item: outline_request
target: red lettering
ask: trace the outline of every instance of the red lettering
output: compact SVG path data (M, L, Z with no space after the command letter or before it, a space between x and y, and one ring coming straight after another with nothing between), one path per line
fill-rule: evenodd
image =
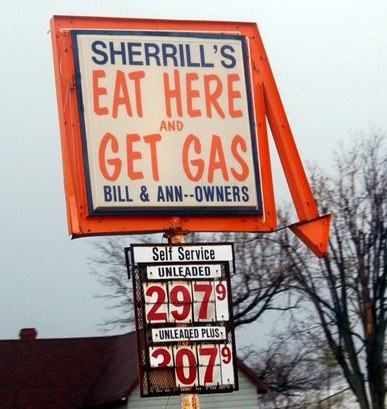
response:
M107 115L109 112L107 107L101 107L100 104L100 97L104 95L107 95L107 90L105 87L101 87L99 84L99 79L107 77L106 76L106 74L104 70L94 70L93 73L93 103L94 111L96 115Z
M147 288L145 295L148 298L152 298L156 294L156 300L153 304L149 303L151 307L147 314L146 318L148 322L161 321L167 321L167 313L164 311L159 311L160 307L164 304L166 299L166 295L163 288L156 285L154 285Z
M221 348L221 352L222 360L224 364L228 364L231 363L232 357L232 352L230 348L226 345Z
M199 154L201 153L201 144L199 138L192 134L189 134L185 141L183 146L182 157L183 168L185 173L189 180L194 181L198 181L202 178L204 171L205 164L203 159L197 158L199 159L194 159L190 160L190 151L192 147L194 153ZM191 167L196 168L196 172L192 172Z
M200 356L208 356L209 359L205 369L204 380L205 384L214 382L213 381L214 368L216 361L216 360L218 353L218 348L216 347L200 347L199 352Z
M115 181L119 176L121 172L122 165L122 161L117 157L109 159L106 159L107 151L109 145L111 152L115 154L119 152L119 145L117 139L114 135L110 133L106 133L103 137L100 144L99 149L99 165L102 175L106 180L111 181ZM107 163L112 166L112 171L110 174L107 167Z
M126 138L127 156L127 171L128 177L132 180L143 179L144 177L143 172L134 170L134 161L142 159L142 155L140 151L135 151L133 145L141 140L140 136L137 134L128 134Z
M115 86L113 100L112 114L113 118L117 118L118 113L118 109L121 105L125 105L127 116L133 116L132 108L130 103L129 92L127 86L125 73L121 70L117 70L116 75Z
M164 76L164 95L165 99L166 111L168 117L172 117L173 115L172 113L171 100L174 99L176 100L176 111L178 116L181 117L182 115L182 102L181 93L180 76L179 72L176 68L174 71L174 77L175 89L172 89L169 82L169 77L168 73L164 73L163 78Z
M200 97L200 93L197 89L193 89L192 84L193 82L198 80L199 77L197 73L188 73L186 76L187 99L187 112L190 117L196 117L201 116L201 111L198 109L194 109L193 106L193 100L194 98L198 98Z
M135 94L136 108L136 112L138 117L143 117L142 100L141 85L140 80L145 77L145 72L143 71L134 71L136 72L129 73L129 78L134 81Z
M175 369L178 380L184 385L189 385L195 382L197 376L196 367L197 364L195 355L190 349L186 348L182 348L177 351L175 359L175 363L176 367Z
M196 182L203 178L205 171L208 183L213 183L217 172L221 174L222 181L230 181L230 172L234 179L241 182L247 179L250 172L248 164L243 157L242 153L246 153L248 149L245 139L240 135L235 135L231 141L231 146L226 151L228 155L226 158L222 139L219 135L212 135L211 144L208 154L206 149L204 152L201 141L195 134L189 134L183 144L182 159L183 169L188 179L192 181ZM231 154L237 164L230 165L227 160L231 158Z
M208 317L208 305L211 297L212 291L213 288L211 283L210 283L204 282L206 283L198 283L194 285L194 289L195 293L202 293L203 295L202 299L199 305L200 305L198 317L199 320L206 320Z
M235 109L234 104L234 100L237 99L241 99L241 95L240 91L234 89L234 83L240 80L239 74L230 74L227 76L228 92L228 103L229 113L232 118L235 118L242 117L242 111L240 110Z
M153 351L151 355L157 362L161 356L162 359L161 362L160 362L156 365L159 367L166 367L170 364L171 360L171 355L168 349L162 348L158 348Z
M235 179L239 181L245 181L249 175L249 168L246 162L239 153L239 149L246 154L247 150L247 145L245 139L239 135L235 135L232 141L231 147L231 151L234 157L239 164L242 169L238 172L235 168L231 167L231 172Z
M236 108L236 102L242 98L241 92L236 85L240 80L239 74L228 74L225 81L216 74L209 74L201 76L195 72L188 72L181 77L179 72L176 68L173 72L173 80L174 86L170 85L172 81L168 73L163 73L164 85L164 91L166 114L169 118L176 116L182 117L183 113L192 118L204 116L204 110L206 118L213 118L216 114L220 118L225 119L227 111L230 118L238 118L243 116L243 111ZM174 110L172 106L172 101L175 102ZM185 86L185 93L181 92ZM225 87L224 82L227 84Z
M188 289L182 285L175 285L170 291L170 301L172 305L171 312L172 317L177 321L184 321L191 316L191 295Z
M136 162L140 161L140 164L144 166L143 155L145 150L149 149L150 160L145 163L150 165L153 178L154 181L159 181L160 177L159 173L157 144L161 141L162 135L158 133L146 135L142 137L137 134L126 134L126 161L127 176L132 180L144 179L144 173L138 167L140 166ZM119 156L120 148L119 139L111 133L106 133L100 142L98 154L99 167L102 175L107 181L114 181L118 179L121 173L123 163ZM112 154L116 154L114 157Z
M216 170L220 170L224 181L228 181L229 177L226 163L226 159L224 153L221 138L217 135L213 135L212 140L210 155L209 161L208 176L208 182L212 183L214 180L214 175Z
M148 144L149 144L150 148L151 161L153 180L155 181L159 181L158 157L157 152L156 143L160 141L162 137L161 138L161 134L149 134L151 135L144 136L144 142Z
M212 118L212 108L216 109L215 110L221 118L225 117L224 111L218 101L218 100L222 94L223 90L223 86L221 81L219 77L213 73L209 75L204 75L204 86L206 107L206 111L207 117ZM212 89L211 83L215 83L215 88Z

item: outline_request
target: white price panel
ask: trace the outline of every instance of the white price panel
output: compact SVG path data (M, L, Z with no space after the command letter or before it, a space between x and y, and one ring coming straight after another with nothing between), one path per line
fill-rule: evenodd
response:
M174 346L173 351L174 354L175 368L176 386L183 388L197 386L199 385L198 372L198 366L197 355L195 346Z
M194 301L194 322L201 322L229 321L229 310L227 286L227 281L217 280L215 281L197 281L193 286L195 296Z
M209 281L198 281L193 284L193 288L195 296L194 301L193 307L194 313L194 322L211 322L215 321L216 316L215 312L215 308L214 289L213 282Z
M150 365L152 368L158 368L173 367L174 365L173 356L171 347L150 347L149 349Z
M176 281L168 283L169 299L169 322L184 323L192 323L192 288L191 283L187 282L188 283Z
M157 285L145 283L143 284L143 288L145 304L145 312L146 318L148 322L157 323L163 323L168 322L168 310L167 287L167 283L158 283Z
M215 299L216 317L216 321L229 321L229 303L227 287L227 281L215 281L214 284Z
M206 386L217 385L221 384L221 363L219 349L219 345L209 344L205 344L197 346L198 354L198 365L199 384Z
M221 385L234 385L235 383L234 367L233 356L233 352L231 344L226 344L222 345L219 345L220 358L221 362Z

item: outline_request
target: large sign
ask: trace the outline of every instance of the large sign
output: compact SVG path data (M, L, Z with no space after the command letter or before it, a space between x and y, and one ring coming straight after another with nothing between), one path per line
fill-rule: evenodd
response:
M267 231L275 229L276 222L265 114L263 89L259 86L263 70L258 69L262 56L257 46L260 41L256 25L252 23L242 23L151 20L54 16L51 22L67 203L69 230L74 237L97 234L151 232L172 230L195 231Z
M232 313L230 274L233 270L233 246L225 244L170 245L133 245L126 250L130 255L133 277L138 343L139 348L140 386L142 396L154 396L168 394L226 392L230 392L238 388Z

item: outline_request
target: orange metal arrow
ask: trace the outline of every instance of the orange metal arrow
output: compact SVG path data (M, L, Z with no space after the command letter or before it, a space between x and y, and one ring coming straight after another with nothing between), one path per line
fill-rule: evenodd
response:
M260 58L262 65L262 70L260 74L263 80L265 95L265 99L266 113L280 159L298 217L301 222L289 227L318 257L323 257L327 252L329 237L330 215L320 217L318 211L317 206L303 167L288 121L269 63L262 41L257 42L259 48Z
M329 234L331 218L330 214L321 216L313 220L305 222L301 222L288 226L293 233L297 235L298 238L302 240L315 255L320 258L327 255L329 238Z

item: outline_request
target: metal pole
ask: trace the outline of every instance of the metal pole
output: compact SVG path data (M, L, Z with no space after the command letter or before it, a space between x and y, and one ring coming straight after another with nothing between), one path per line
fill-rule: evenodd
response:
M199 400L199 396L196 394L182 394L181 397L181 408L184 409L200 409ZM169 244L177 244L184 243L185 241L185 234L180 231L179 232L175 231L174 231L167 235ZM178 225L180 220L176 217L175 221Z

